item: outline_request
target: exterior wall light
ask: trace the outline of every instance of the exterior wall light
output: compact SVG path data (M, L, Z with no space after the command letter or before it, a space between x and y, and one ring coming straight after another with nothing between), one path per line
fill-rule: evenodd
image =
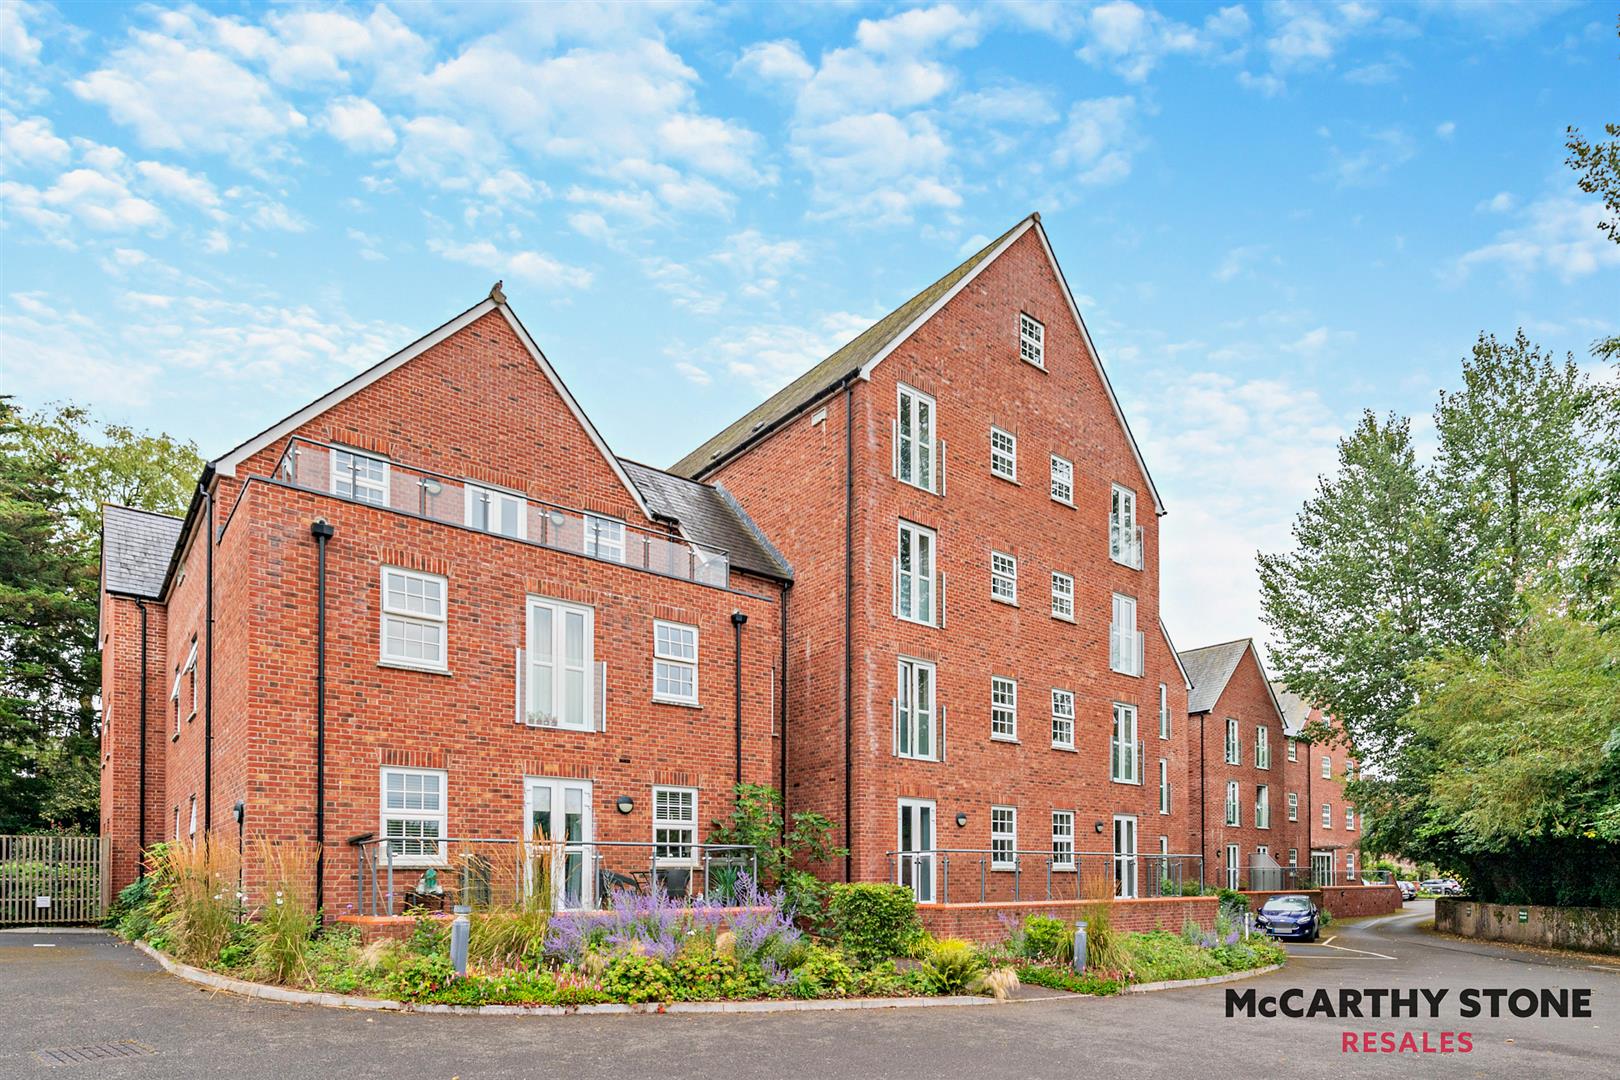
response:
M634 806L634 802L633 798L627 795L621 795L616 802L616 807L619 813L626 815L632 813Z
M958 828L965 827L968 821L968 815L963 812L959 812L956 816L955 821Z

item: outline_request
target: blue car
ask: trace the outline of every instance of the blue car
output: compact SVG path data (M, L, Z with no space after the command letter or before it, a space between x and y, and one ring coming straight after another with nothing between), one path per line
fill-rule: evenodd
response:
M1270 898L1265 903L1258 914L1256 922L1259 929L1274 938L1290 938L1308 942L1317 940L1319 932L1319 912L1310 897L1302 895L1284 895Z

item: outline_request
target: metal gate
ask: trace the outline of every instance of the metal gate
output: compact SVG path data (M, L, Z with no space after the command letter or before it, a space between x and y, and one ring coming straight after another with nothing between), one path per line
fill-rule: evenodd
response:
M0 925L99 923L110 906L109 838L91 836L29 835L0 835Z

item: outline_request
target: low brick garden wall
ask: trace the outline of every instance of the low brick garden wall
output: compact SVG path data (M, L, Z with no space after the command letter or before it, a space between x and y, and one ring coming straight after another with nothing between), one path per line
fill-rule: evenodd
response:
M1347 918L1391 914L1402 910L1403 903L1398 886L1393 884L1383 885L1366 885L1328 886L1322 889L1321 906L1338 918Z
M1269 899L1279 896L1307 896L1320 908L1325 908L1337 916L1339 912L1331 906L1324 903L1323 889L1295 889L1293 890L1255 891L1245 890L1241 894L1248 899L1250 911L1258 912Z
M1021 922L1028 914L1055 917L1071 924L1081 917L1084 904L1073 901L1007 901L978 903L918 904L917 910L924 927L936 938L959 938L981 944L989 944L1003 940L1007 935L1007 923ZM1213 929L1218 907L1217 898L1209 896L1152 898L1112 901L1111 918L1116 929L1126 931L1164 930L1177 933L1189 919L1207 931Z
M415 926L416 915L384 915L380 916L342 915L335 920L337 925L359 930L362 942L367 943L377 940L402 940L410 936ZM752 909L739 907L717 909L720 916L729 917L739 915L752 910L763 912L771 909L765 908ZM450 912L428 912L428 917L449 924L455 916ZM574 912L586 917L607 917L608 912Z
M1609 954L1620 955L1620 908L1566 908L1546 906L1486 904L1464 898L1436 898L1435 903L1435 928L1440 931L1478 939L1554 947Z

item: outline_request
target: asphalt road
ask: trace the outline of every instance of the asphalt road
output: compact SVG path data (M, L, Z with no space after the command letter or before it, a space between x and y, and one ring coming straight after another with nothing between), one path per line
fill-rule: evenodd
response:
M249 1080L488 1077L639 1078L865 1077L982 1080L989 1077L1207 1078L1274 1077L1615 1077L1620 1074L1620 969L1576 957L1554 957L1436 938L1422 930L1432 905L1414 902L1403 915L1337 927L1323 945L1289 947L1297 955L1283 971L1238 983L1105 999L1078 998L987 1007L742 1015L500 1017L373 1014L259 1002L203 991L162 973L151 961L107 936L0 933L0 1077L227 1077ZM1276 995L1290 988L1451 988L1439 1020L1377 1020L1226 1018L1227 986ZM1465 988L1591 988L1591 1019L1458 1019L1455 998ZM1340 1047L1346 1030L1428 1033L1432 1046L1442 1031L1471 1033L1472 1053L1347 1054ZM50 1066L38 1052L134 1039L156 1050L150 1056Z

